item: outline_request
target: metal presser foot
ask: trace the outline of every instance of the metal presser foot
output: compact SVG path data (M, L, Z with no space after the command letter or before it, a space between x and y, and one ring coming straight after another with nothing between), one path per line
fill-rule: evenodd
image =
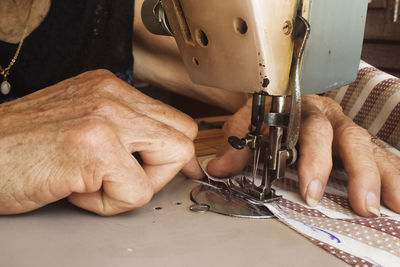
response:
M204 181L201 186L196 187L191 193L191 198L197 205L193 206L192 210L198 211L209 210L221 214L239 217L254 218L271 218L275 216L265 207L266 203L279 199L281 196L276 195L275 191L272 187L272 182L276 179L284 176L287 160L291 154L282 143L285 126L287 127L289 120L289 114L284 113L285 97L272 97L271 109L269 113L265 114L265 106L266 94L262 92L253 94L252 111L251 122L249 128L249 133L243 138L232 136L228 138L229 143L236 149L240 150L247 146L250 152L249 168L243 174L225 179L210 178ZM269 136L265 137L262 133L262 127L264 123L270 126L269 131Z
M265 114L265 104L266 94L262 92L253 94L252 112L251 123L249 127L249 133L243 138L232 136L228 138L229 143L236 149L242 149L247 146L250 152L250 156L249 167L240 175L224 179L210 178L200 181L201 185L193 189L191 193L191 199L197 204L190 208L194 211L211 211L222 214L231 216L251 218L271 218L275 216L266 208L265 204L277 200L282 197L276 194L272 186L274 180L284 177L285 173L286 165L294 162L296 158L296 153L294 148L288 148L284 139L284 132L288 127L290 119L288 113L285 113L285 96L275 96L271 98L271 108L269 113ZM269 127L269 134L266 138L262 133L262 125L266 123Z
M272 103L270 112L265 116L265 104L266 94L262 92L253 94L252 112L251 123L249 127L249 133L243 138L232 136L227 140L233 147L239 150L247 146L250 152L250 160L248 169L244 174L225 179L220 179L210 178L194 189L191 193L191 198L197 205L193 206L192 210L198 211L209 210L221 214L239 217L254 218L270 218L275 216L265 207L266 203L279 199L271 185L274 180L284 175L288 153L281 145L283 137L283 127L286 127L289 120L284 112L284 97L276 97L272 98ZM270 127L268 138L263 136L262 131L262 126L266 121ZM261 160L262 164L258 164ZM262 166L261 170L258 166Z
M253 94L252 112L251 123L249 127L249 133L243 138L232 136L228 138L229 143L236 149L240 150L247 146L250 151L250 166L248 172L241 175L224 179L209 178L191 192L191 198L196 204L191 209L196 211L209 210L218 213L231 216L251 218L270 218L275 216L265 207L265 203L276 200L280 197L275 194L275 190L271 186L272 181L276 178L276 171L272 170L270 165L271 159L276 159L279 151L279 149L271 149L269 142L263 135L261 130L265 119L265 104L266 94L262 92ZM280 144L281 135L279 140L274 140L275 148L279 148ZM259 164L261 158L263 162L263 168L259 171ZM276 151L275 156L271 157L269 151Z
M191 192L191 199L195 204L190 207L190 211L201 212L210 211L221 214L230 216L246 218L258 218L263 219L276 217L263 205L266 203L281 198L273 193L273 197L267 200L261 201L246 194L244 192L249 185L251 181L244 177L235 177L223 181L207 180L200 182L202 184L195 187Z
M216 179L210 178L201 182L203 184L193 189L191 193L191 198L196 204L190 208L194 211L210 211L231 216L251 218L271 218L275 216L265 207L265 203L271 202L280 198L272 187L273 180L285 177L286 166L294 163L297 158L296 144L298 139L300 124L301 97L300 82L300 75L301 61L310 30L308 22L302 16L296 16L296 31L293 37L294 49L292 65L289 77L289 89L291 97L289 112L286 106L286 96L271 96L271 109L265 114L265 103L267 94L262 91L253 94L251 121L248 134L242 138L232 136L228 138L229 143L236 149L242 149L247 146L252 154L250 173L226 179ZM262 128L264 124L270 127L268 137L263 137ZM259 174L259 164L263 168Z

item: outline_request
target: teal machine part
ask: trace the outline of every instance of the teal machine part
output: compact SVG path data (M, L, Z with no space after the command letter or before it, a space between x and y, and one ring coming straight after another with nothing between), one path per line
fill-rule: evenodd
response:
M310 0L309 22L311 27L311 32L304 53L300 81L302 94L309 94L322 93L348 84L354 81L356 77L360 60L365 24L368 0Z

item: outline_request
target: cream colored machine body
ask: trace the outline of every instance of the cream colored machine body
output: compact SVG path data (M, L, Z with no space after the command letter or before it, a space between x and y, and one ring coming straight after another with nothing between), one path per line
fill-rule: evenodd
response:
M142 9L142 18L146 27L153 33L171 35L175 38L188 73L193 82L198 84L253 94L253 104L249 132L245 137L230 137L229 141L234 148L241 149L248 146L252 155L252 170L249 178L244 177L227 179L208 179L205 184L192 192L192 199L199 205L195 208L208 209L224 214L248 217L269 217L268 212L261 209L262 204L277 198L271 185L274 180L284 176L286 166L296 161L297 155L295 147L300 129L301 93L321 93L348 84L355 79L360 58L367 4L367 0L171 0L145 0ZM270 127L269 136L265 137L260 133L264 123ZM271 97L271 110L265 110L265 97Z

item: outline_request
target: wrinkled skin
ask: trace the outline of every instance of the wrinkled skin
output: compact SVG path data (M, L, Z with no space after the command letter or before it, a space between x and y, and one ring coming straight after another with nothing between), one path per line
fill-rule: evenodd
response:
M373 143L368 132L354 123L350 118L344 115L339 104L329 98L315 95L304 95L302 99L302 121L299 142L300 146L298 164L298 169L300 192L302 196L310 206L315 206L322 197L332 166L333 158L340 158L348 175L348 189L350 203L355 212L363 216L380 216L380 198L393 211L400 212L400 159L391 153L384 150ZM248 150L244 149L240 151L233 149L226 141L215 159L208 163L208 172L212 175L221 177L238 172L244 167L248 158ZM251 100L231 118L224 124L225 138L232 135L243 136L247 133L251 112ZM266 134L268 129L264 129Z
M101 215L112 215L139 207L147 203L155 192L159 191L166 184L181 170L194 178L200 171L194 159L193 140L197 133L197 126L190 117L158 101L149 98L116 77L108 71L99 70L85 73L59 83L17 100L0 105L0 214L15 214L29 211L66 197L69 201L77 206ZM137 151L141 158L141 164L130 154Z

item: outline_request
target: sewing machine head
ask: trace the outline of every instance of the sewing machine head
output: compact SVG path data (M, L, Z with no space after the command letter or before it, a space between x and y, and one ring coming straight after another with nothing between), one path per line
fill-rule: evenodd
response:
M296 145L299 131L301 94L320 93L349 84L355 79L360 58L368 0L170 0L145 0L142 9L142 20L150 31L157 34L168 34L174 36L190 78L197 84L249 93L253 93L253 107L248 136L242 137L230 137L229 141L237 150L248 146L253 156L253 173L251 179L223 182L221 186L236 197L247 201L251 199L255 204L277 198L271 185L274 180L284 175L286 164L296 162ZM261 128L264 123L270 127L267 139L261 133ZM265 97L272 97L270 110L265 111ZM262 166L261 175L257 175L258 165Z

